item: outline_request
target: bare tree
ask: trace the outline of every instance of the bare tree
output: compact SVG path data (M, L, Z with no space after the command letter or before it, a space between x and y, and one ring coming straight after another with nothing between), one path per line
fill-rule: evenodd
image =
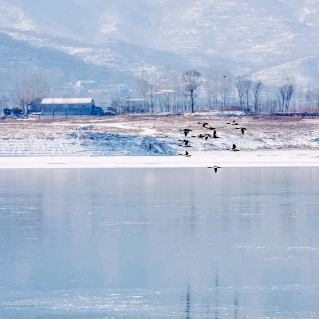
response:
M37 99L41 99L48 95L50 91L49 85L47 80L43 73L38 72L34 72L28 71L23 74L21 74L17 77L15 95L15 101L16 105L20 107L27 114L27 109L29 104Z
M232 89L232 85L233 75L226 70L218 70L210 69L206 77L205 85L205 89L206 89L209 107L210 109L215 108L215 109L219 107L223 110L228 102L229 104L229 95Z
M276 94L276 99L278 107L278 111L281 112L283 112L285 101L284 96L282 96L280 90L278 90L278 92Z
M184 89L187 94L190 98L191 102L191 112L194 113L194 102L196 97L195 93L202 83L201 77L201 73L196 70L192 69L183 73Z
M293 110L296 111L301 111L305 102L307 99L307 93L305 89L305 87L299 87L299 89L294 91L293 104ZM314 104L312 100L311 103L306 103L308 110L310 106L312 108L314 107L313 103Z
M246 81L245 77L239 76L240 77L236 77L235 83L235 87L236 87L239 99L239 101L241 109L244 109L245 96L246 88Z
M306 107L306 109L310 108L314 109L318 109L319 105L319 87L316 87L312 88L308 88L305 93ZM299 108L300 110L300 107Z
M119 113L124 113L126 110L123 109L123 104L121 98L117 96L113 96L111 102L111 107L115 109Z
M282 108L283 109L285 108L286 111L288 111L290 103L294 90L294 86L293 79L288 77L283 80L284 83L279 87L279 94L281 98Z
M259 110L260 100L260 96L261 90L263 86L262 82L260 81L256 81L253 86L254 104L254 111L257 113Z
M246 79L245 82L244 90L246 99L246 109L247 111L250 110L250 106L249 101L250 93L252 86L252 81L250 79Z
M223 71L223 74L220 89L220 93L222 102L222 106L223 110L225 108L227 103L229 103L229 97L232 90L233 80L233 76L230 72L226 71Z
M305 94L305 98L307 107L309 107L313 108L313 107L315 103L315 92L311 89L307 89L309 90L306 90ZM300 107L299 108L300 110Z
M315 90L315 108L318 109L319 109L319 88L318 86Z
M264 105L263 107L265 111L272 113L277 111L279 106L278 94L273 95L275 94L274 93L273 89L269 88L270 87L266 88L265 86L265 94Z
M221 83L220 74L214 70L210 70L207 76L207 79L205 83L205 87L207 92L208 103L209 105L209 109L217 108L218 106L218 102L220 94L221 88Z
M144 100L144 109L147 110L149 109L149 99L150 93L152 94L151 90L151 85L149 81L149 76L147 72L144 71L143 70L137 80L137 88L139 96Z
M174 106L174 110L177 112L184 111L185 109L186 104L185 101L185 97L184 82L181 74L176 73L174 79L173 89L176 91L176 95L174 96L174 100L173 104Z
M173 87L175 82L176 74L176 73L171 70L170 66L165 66L162 71L159 79L158 80L157 88L161 90L162 93L160 97L160 104L162 104L165 111L166 112L171 112L174 108L173 104L176 97L177 93Z
M152 80L150 84L153 86L152 100L153 102L154 111L166 112L170 112L176 109L176 104L178 95L178 91L176 87L178 83L177 79L179 75L175 72L171 70L169 66L165 66L158 74L152 76Z
M8 105L9 100L10 101L8 97L9 96L3 95L0 98L0 114L2 114L4 109L6 109Z

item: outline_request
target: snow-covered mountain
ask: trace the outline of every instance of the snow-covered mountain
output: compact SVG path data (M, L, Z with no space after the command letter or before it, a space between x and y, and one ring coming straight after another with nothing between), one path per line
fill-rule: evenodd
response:
M307 85L319 80L319 47L317 40L319 33L319 0L313 0L170 0L113 0L0 0L0 31L1 45L0 62L2 74L11 73L13 67L18 68L24 64L29 63L46 68L56 67L57 73L69 77L81 78L86 77L117 79L131 78L143 69L157 70L169 66L174 69L182 70L189 67L203 68L214 67L231 69L235 74L247 73L271 83L277 81L281 76L292 75L297 77L296 81Z

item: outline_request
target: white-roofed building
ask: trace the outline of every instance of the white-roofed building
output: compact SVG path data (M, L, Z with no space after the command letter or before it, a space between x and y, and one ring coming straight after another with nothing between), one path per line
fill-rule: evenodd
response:
M41 105L78 105L89 104L94 105L94 101L93 98L45 98L41 100Z
M95 102L94 102L93 98L45 98L37 105L36 109L30 109L29 112L40 112L42 116L63 117L72 116L86 116L101 115L101 108L95 106Z

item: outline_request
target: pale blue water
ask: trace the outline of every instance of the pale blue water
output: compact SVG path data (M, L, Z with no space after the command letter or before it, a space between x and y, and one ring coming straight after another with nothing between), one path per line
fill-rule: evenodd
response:
M100 169L0 170L0 318L94 318L184 318L188 319L213 318L319 318L319 168L237 168L223 168L216 173L203 169Z

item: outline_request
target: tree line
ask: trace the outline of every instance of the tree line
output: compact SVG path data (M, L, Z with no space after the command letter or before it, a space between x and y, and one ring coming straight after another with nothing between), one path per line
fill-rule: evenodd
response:
M211 70L203 74L195 69L190 69L182 73L172 72L167 72L160 75L142 71L138 78L136 91L140 99L136 101L125 97L114 99L111 104L123 113L133 111L151 113L176 112L189 112L193 113L197 111L208 110L239 110L256 113L265 112L284 112L315 111L319 111L319 87L307 88L297 85L296 80L293 76L289 76L283 77L277 86L264 84L262 80L253 80L248 76L236 76L228 71L223 71Z
M137 77L134 97L123 96L113 96L109 106L116 108L119 113L135 112L148 113L176 113L195 112L205 110L241 110L247 112L280 112L303 111L319 111L319 87L307 88L297 85L296 81L292 76L283 77L280 84L276 86L267 86L260 80L253 80L248 76L235 76L231 72L211 69L204 73L194 69L190 69L183 72L175 72L168 69L160 73L142 71ZM11 101L11 108L13 113L26 113L29 104L38 99L48 97L51 88L47 79L40 71L21 75L17 79ZM8 107L11 98L3 94L0 98L0 108L5 111Z
M0 98L0 110L2 110L5 116L6 115L12 114L16 115L27 114L28 105L38 99L41 99L48 96L51 87L47 78L42 72L35 72L27 71L27 72L19 74L16 76L13 90L11 96L7 94L3 94Z

